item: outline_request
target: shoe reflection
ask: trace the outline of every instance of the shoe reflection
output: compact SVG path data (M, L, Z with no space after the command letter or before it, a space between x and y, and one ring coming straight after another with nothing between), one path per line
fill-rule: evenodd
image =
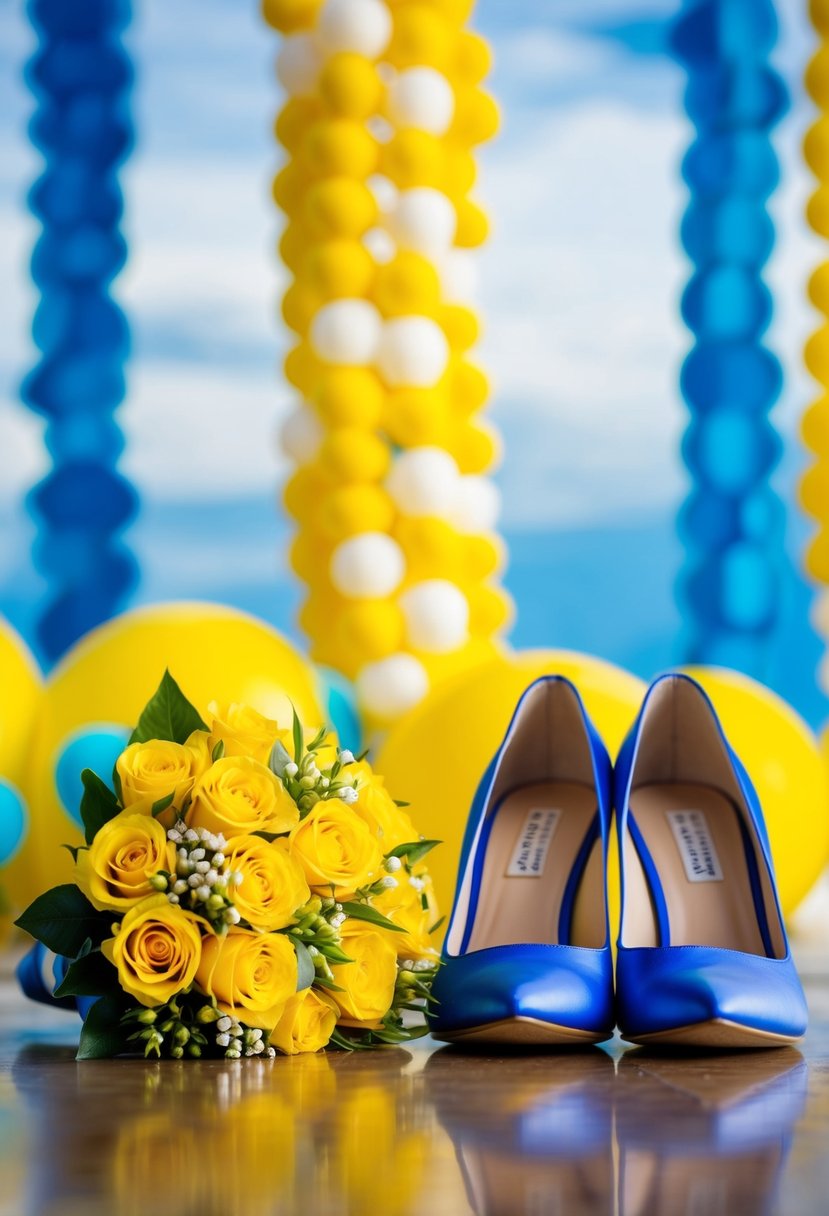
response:
M619 1147L619 1216L655 1216L666 1212L674 1216L734 1216L738 1213L763 1213L772 1211L795 1125L805 1109L809 1069L798 1051L788 1048L780 1050L679 1057L650 1055L643 1051L628 1051L619 1062L616 1101L616 1131Z
M271 1061L185 1062L91 1061L76 1065L64 1052L26 1051L16 1061L12 1077L30 1120L28 1175L30 1186L26 1216L84 1212L86 1216L274 1216L284 1213L365 1213L374 1211L403 1216L411 1211L422 1185L428 1147L428 1133L420 1084L407 1052L389 1049L370 1055L305 1055Z
M614 1062L600 1050L553 1055L480 1056L447 1048L432 1055L425 1068L426 1092L441 1124L452 1139L470 1205L476 1216L578 1216L582 1213L609 1213L613 1211L612 1105Z

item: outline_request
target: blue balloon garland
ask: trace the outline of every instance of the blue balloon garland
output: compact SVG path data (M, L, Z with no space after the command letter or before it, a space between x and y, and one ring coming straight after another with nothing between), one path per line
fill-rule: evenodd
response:
M681 451L694 483L680 515L679 528L687 552L679 589L688 629L686 660L730 666L763 678L769 639L778 618L783 556L784 509L768 482L780 454L780 440L768 416L782 385L781 365L761 341L772 315L771 296L761 276L774 242L774 228L765 205L780 176L769 132L787 107L786 86L767 60L778 34L774 6L769 0L685 0L671 33L672 52L688 73L684 107L697 132L683 163L683 175L691 194L680 237L695 267L682 299L682 315L696 341L681 370L681 389L691 414Z
M125 393L124 364L130 346L126 317L110 296L109 287L126 260L126 243L119 229L123 200L115 170L130 150L133 134L128 102L133 70L119 35L132 14L129 0L29 0L28 13L38 35L39 47L27 65L27 80L38 101L30 129L32 141L44 155L46 167L29 194L29 206L43 227L32 256L31 271L41 296L33 322L33 339L42 356L21 387L24 402L47 419L46 442L53 468L29 495L29 507L39 526L33 559L48 583L47 601L36 624L37 641L47 661L56 660L75 640L117 611L137 580L137 565L120 534L137 509L136 492L115 467L124 443L114 412Z

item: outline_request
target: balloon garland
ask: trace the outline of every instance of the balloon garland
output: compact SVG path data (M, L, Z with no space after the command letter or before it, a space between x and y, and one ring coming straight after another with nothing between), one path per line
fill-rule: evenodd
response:
M477 170L472 148L496 133L498 108L479 84L489 68L490 51L483 39L463 28L472 0L324 0L263 0L264 17L283 34L276 71L287 97L274 128L288 160L274 180L274 199L287 218L279 251L293 278L282 302L282 316L297 338L285 361L285 376L303 398L283 427L282 445L295 466L283 499L298 528L291 552L292 567L310 589L299 619L311 639L313 656L354 680L361 709L373 724L391 721L420 700L434 680L487 654L510 615L510 601L496 581L505 554L495 531L499 494L486 475L498 458L498 435L479 415L488 395L487 378L469 355L478 337L478 318L469 303L475 274L469 251L486 241L487 219L472 195Z
M814 272L809 283L809 297L823 317L822 323L806 344L805 361L808 369L820 386L821 394L805 413L802 424L803 441L816 458L801 480L800 497L804 510L816 520L818 528L807 549L805 560L807 572L822 584L829 584L829 324L825 318L829 317L829 262L823 262ZM805 81L806 89L820 111L819 117L806 134L804 148L806 160L819 183L807 206L807 218L814 232L829 240L829 3L825 0L810 0L810 17L822 42L806 70ZM816 621L824 636L829 638L829 594L824 592L819 603ZM829 672L824 664L822 684L829 687Z
M126 260L126 245L119 229L123 201L115 170L130 148L133 132L126 100L133 73L119 34L131 15L128 0L100 0L76 5L62 0L30 0L28 12L38 34L38 48L28 65L28 80L38 100L30 135L47 162L29 197L30 208L43 226L32 257L32 276L42 295L33 322L33 338L42 356L22 387L24 402L47 419L46 443L54 466L32 492L29 504L40 525L34 560L49 585L49 599L37 623L37 637L47 660L55 660L86 631L114 614L136 579L136 564L119 535L136 508L136 493L115 468L124 441L112 414L124 395L123 363L129 346L126 319L109 294L109 285Z
M683 316L696 341L682 368L681 386L691 414L682 453L694 482L681 514L680 529L688 551L680 589L691 628L687 659L735 667L754 675L762 675L768 641L779 611L778 555L782 553L783 507L768 483L781 446L767 415L781 388L781 367L761 339L771 317L771 296L760 275L774 242L774 230L765 202L778 181L778 165L768 133L787 105L785 86L767 60L776 38L776 18L771 0L686 0L672 32L672 50L687 71L686 110L697 132L682 168L692 196L682 224L682 242L695 267L682 300Z

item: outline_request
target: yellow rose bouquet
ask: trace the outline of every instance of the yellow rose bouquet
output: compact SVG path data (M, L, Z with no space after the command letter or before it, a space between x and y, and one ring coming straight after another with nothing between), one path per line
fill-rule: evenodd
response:
M437 842L419 838L402 803L396 802L363 757L356 758L323 727L309 739L296 714L289 730L245 705L211 706L207 724L167 671L115 766L110 786L89 769L82 773L85 845L72 849L75 879L37 898L16 923L56 956L54 1000L76 1006L84 1016L78 1059L132 1053L180 1058L297 1054L332 1046L348 1050L404 1042L426 1032L423 1016L438 961L430 936L438 927L430 879L423 859Z

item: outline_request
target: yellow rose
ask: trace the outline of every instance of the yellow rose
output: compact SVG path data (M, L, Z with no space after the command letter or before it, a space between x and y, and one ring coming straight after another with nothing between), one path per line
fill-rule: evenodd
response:
M203 828L215 833L221 833L227 838L259 831L277 833L288 832L298 822L298 808L280 780L264 765L250 757L230 755L212 764L195 785L187 820L189 826Z
M400 958L437 958L437 953L428 929L439 919L431 878L427 874L420 873L425 886L422 891L416 890L408 881L408 877L402 869L398 874L398 886L381 894L373 899L374 906L404 931L400 933L386 932ZM427 908L422 907L422 895L426 896Z
M250 706L233 703L225 705L213 701L208 708L212 718L210 737L211 751L220 740L224 742L224 756L247 755L267 765L273 744L280 734L277 722L266 717Z
M335 1027L338 1015L338 1007L331 997L313 988L308 988L289 999L282 1017L270 1036L270 1044L288 1055L317 1051L326 1046Z
M121 798L124 807L133 811L149 813L154 803L173 793L172 810L178 811L198 778L210 763L207 734L203 731L194 731L184 744L160 740L130 744L116 760L116 769L120 780Z
M335 980L342 990L332 994L340 1009L344 1022L377 1022L388 1012L392 1002L397 973L397 956L395 948L387 939L391 934L382 932L364 922L349 917L341 929L342 948L352 961L331 967Z
M75 873L77 884L97 910L122 911L155 894L149 882L151 876L161 870L174 873L176 859L175 846L167 840L166 831L158 821L148 814L125 810L98 829L90 848L79 853Z
M287 841L279 839L270 843L259 836L245 835L232 838L225 852L231 870L243 874L242 884L234 890L233 900L242 918L255 928L265 931L279 930L295 920L294 914L311 896L301 865L290 852Z
M234 928L221 938L213 937L205 939L197 979L199 987L208 995L215 997L219 1010L250 1026L271 1030L281 1018L287 1002L296 992L298 974L295 949L289 939L282 934L261 934L251 930Z
M358 779L358 798L352 809L366 822L372 832L379 839L383 854L387 853L399 845L417 840L419 836L409 816L404 809L397 806L385 786L383 778L372 775L372 780L366 780L363 776Z
M345 898L372 880L382 867L382 853L378 841L361 818L348 806L337 798L318 802L308 814L292 831L290 837L291 851L303 867L309 886L319 894L328 895L332 886L337 899Z
M102 953L116 966L121 987L142 1004L150 1007L163 1004L193 983L203 953L200 926L207 924L194 914L169 903L165 895L157 894L128 910L114 938L102 942Z

